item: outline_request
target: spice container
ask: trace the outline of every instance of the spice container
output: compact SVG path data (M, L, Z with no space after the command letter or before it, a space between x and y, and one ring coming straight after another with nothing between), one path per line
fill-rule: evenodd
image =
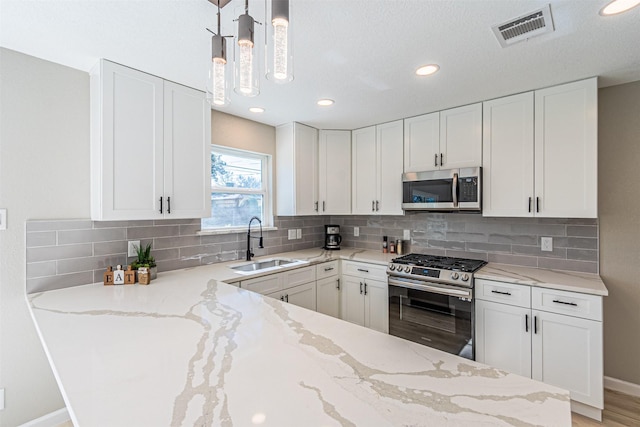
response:
M389 252L391 253L395 253L396 251L395 242L393 241L392 240L389 244Z
M403 241L399 239L398 239L396 243L396 251L398 255L402 255L403 253Z
M388 251L388 245L387 236L383 236L383 242L382 249L383 253L387 253Z

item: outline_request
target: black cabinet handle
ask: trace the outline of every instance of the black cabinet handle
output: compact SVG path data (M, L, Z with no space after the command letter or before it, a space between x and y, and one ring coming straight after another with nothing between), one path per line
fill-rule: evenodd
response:
M532 197L529 197L528 200L528 212L531 213L532 209Z
M438 155L436 152L434 160L434 166L438 166Z
M376 201L375 203L376 207L376 211L379 211L379 201Z
M325 201L323 201L322 204L322 210L324 213L325 209Z
M363 292L363 284L364 283L360 282L360 294L364 293Z
M160 200L160 209L159 211L162 215L163 211L163 197L160 197L159 202Z
M540 203L540 198L538 197L536 197L536 212L540 212L540 206L538 205L540 205L539 201Z
M288 295L287 293L285 296L286 303L287 302L288 303L289 302Z
M318 201L314 202L314 209L317 213L318 211Z
M167 213L170 214L171 214L171 208L170 201L170 197L167 197Z
M534 334L537 334L538 329L538 325L537 316L534 316Z
M578 304L577 303L561 301L562 300L553 300L554 303L557 303L572 306L578 306Z
M525 314L525 332L529 333L529 318L528 314Z
M333 267L327 267L329 268L324 268L324 271L330 271L334 269Z
M284 302L284 295L281 295L280 300Z
M337 285L336 287L339 291L340 289L340 279L337 279Z
M440 153L440 166L443 166L443 155L444 154Z
M511 293L510 292L506 292L494 290L493 290L490 292L497 294L505 295L510 296L511 296Z
M372 201L372 212L376 211L375 210L375 201Z
M368 273L369 271L370 270L358 268L357 271L364 272Z
M364 294L366 297L367 293L367 285L365 281L364 286Z

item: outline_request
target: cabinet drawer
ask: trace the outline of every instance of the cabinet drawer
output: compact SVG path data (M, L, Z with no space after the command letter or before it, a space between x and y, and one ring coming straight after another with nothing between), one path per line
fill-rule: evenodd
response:
M532 308L538 310L555 313L599 321L602 321L602 297L600 296L550 289L534 287L532 289Z
M316 276L317 280L337 275L339 272L339 263L336 259L335 261L327 262L316 266Z
M315 281L316 266L310 266L308 267L300 268L288 271L281 273L282 279L282 289L286 289L295 286L313 281Z
M368 278L387 282L386 266L350 261L343 261L342 268L343 274L364 278Z
M475 279L475 286L476 298L480 300L491 301L520 307L531 308L531 288L528 286L482 279Z
M244 289L250 290L257 293L263 294L267 294L272 293L278 291L282 289L280 275L276 274L252 279L244 280L240 282L240 287Z

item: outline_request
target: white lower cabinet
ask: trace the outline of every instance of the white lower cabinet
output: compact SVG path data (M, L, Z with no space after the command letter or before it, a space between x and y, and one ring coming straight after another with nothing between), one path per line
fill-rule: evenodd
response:
M343 261L342 293L341 316L344 320L386 333L388 333L388 285L386 279L386 267L350 261Z
M341 282L338 269L339 261L332 261L317 266L316 299L316 308L318 312L338 318L340 317L341 286Z
M476 332L476 360L506 371L525 376L569 390L571 394L573 411L601 420L603 405L603 353L602 322L602 297L593 295L477 279L476 284L475 326Z
M265 295L267 296L302 307L315 311L316 309L316 283L313 282L308 283L296 286L272 293Z

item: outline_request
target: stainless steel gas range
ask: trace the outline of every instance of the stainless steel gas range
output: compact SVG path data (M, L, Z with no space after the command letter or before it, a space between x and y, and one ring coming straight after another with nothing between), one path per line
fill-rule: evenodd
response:
M473 345L474 325L473 273L485 265L486 261L419 254L409 254L392 260L387 269L389 290L389 334L400 337L473 360L475 356Z

